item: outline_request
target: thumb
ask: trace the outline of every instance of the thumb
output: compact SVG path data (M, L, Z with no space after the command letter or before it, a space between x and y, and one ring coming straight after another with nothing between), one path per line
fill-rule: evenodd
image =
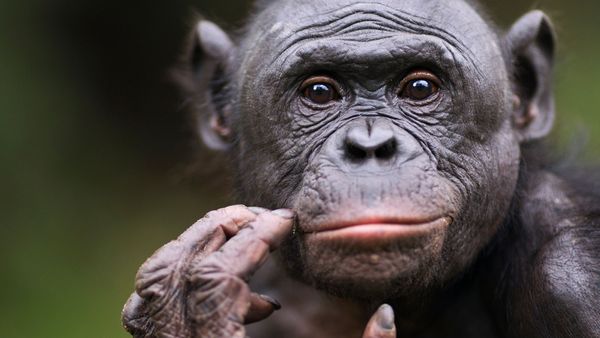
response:
M394 321L394 312L391 306L383 304L370 319L364 332L362 338L396 338L396 329Z

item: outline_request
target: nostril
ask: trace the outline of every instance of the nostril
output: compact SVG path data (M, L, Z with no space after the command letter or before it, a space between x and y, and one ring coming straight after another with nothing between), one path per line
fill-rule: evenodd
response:
M395 138L393 138L376 145L367 145L349 141L345 142L345 153L348 159L355 161L362 161L371 158L382 160L386 160L390 159L394 157L397 151L398 146Z
M395 139L390 139L376 149L375 148L374 154L377 159L389 159L393 157L396 153L397 149L397 143Z
M385 128L381 126L370 128L366 128L359 125L349 129L345 135L342 147L346 159L355 162L364 162L370 159L381 160L389 160L395 157L397 151L399 146L396 136L392 128Z
M367 159L368 155L367 151L352 143L348 142L346 144L346 153L347 157L351 160L362 160Z

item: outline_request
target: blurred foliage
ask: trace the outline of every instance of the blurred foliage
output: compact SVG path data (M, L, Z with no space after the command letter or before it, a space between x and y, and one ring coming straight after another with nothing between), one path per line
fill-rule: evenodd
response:
M215 3L180 0L155 4L140 1L92 0L81 2L62 0L4 1L0 2L0 206L0 255L4 264L0 276L0 336L5 337L127 337L119 323L120 310L129 293L136 269L149 254L167 240L174 237L208 210L231 203L220 181L209 186L186 178L186 167L195 149L193 133L181 108L185 102L169 79L167 69L175 62L189 25L193 8L230 29L240 27L249 4L239 0ZM587 158L597 158L600 153L600 66L599 21L594 17L600 8L600 3L581 0L568 1L536 1L536 7L544 9L554 18L560 36L560 51L556 87L559 114L556 137L564 143L574 135L589 134ZM533 6L529 1L487 2L492 13L504 27Z

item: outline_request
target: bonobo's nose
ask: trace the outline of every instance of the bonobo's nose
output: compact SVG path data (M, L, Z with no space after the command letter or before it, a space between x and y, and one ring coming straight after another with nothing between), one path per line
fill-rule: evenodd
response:
M389 124L383 123L377 123L373 124L368 122L353 125L348 128L344 140L343 148L346 159L355 162L366 161L370 159L383 160L390 160L394 158L398 150L398 146L396 137L394 131Z

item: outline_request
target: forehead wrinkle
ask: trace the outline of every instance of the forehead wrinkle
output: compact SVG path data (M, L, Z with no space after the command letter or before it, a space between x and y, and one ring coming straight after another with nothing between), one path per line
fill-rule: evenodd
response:
M356 72L366 68L372 76L377 77L382 72L389 75L390 64L401 67L405 63L415 62L419 63L432 61L435 66L442 68L451 68L458 72L462 69L455 53L444 41L438 38L429 36L427 40L423 40L421 37L408 35L408 37L394 36L387 44L379 43L373 49L367 44L360 46L346 44L333 46L317 41L310 41L296 47L280 62L276 63L278 70L283 74L319 70L309 68L333 68L350 72Z
M480 77L484 74L476 61L477 57L464 42L448 30L430 23L431 18L418 15L377 2L360 2L314 15L308 15L298 19L297 28L293 29L287 24L286 35L275 47L276 53L274 61L290 55L295 46L309 40L314 40L339 36L345 36L345 40L364 41L364 37L374 40L384 38L381 36L401 32L433 36L441 39L460 52L474 68Z

